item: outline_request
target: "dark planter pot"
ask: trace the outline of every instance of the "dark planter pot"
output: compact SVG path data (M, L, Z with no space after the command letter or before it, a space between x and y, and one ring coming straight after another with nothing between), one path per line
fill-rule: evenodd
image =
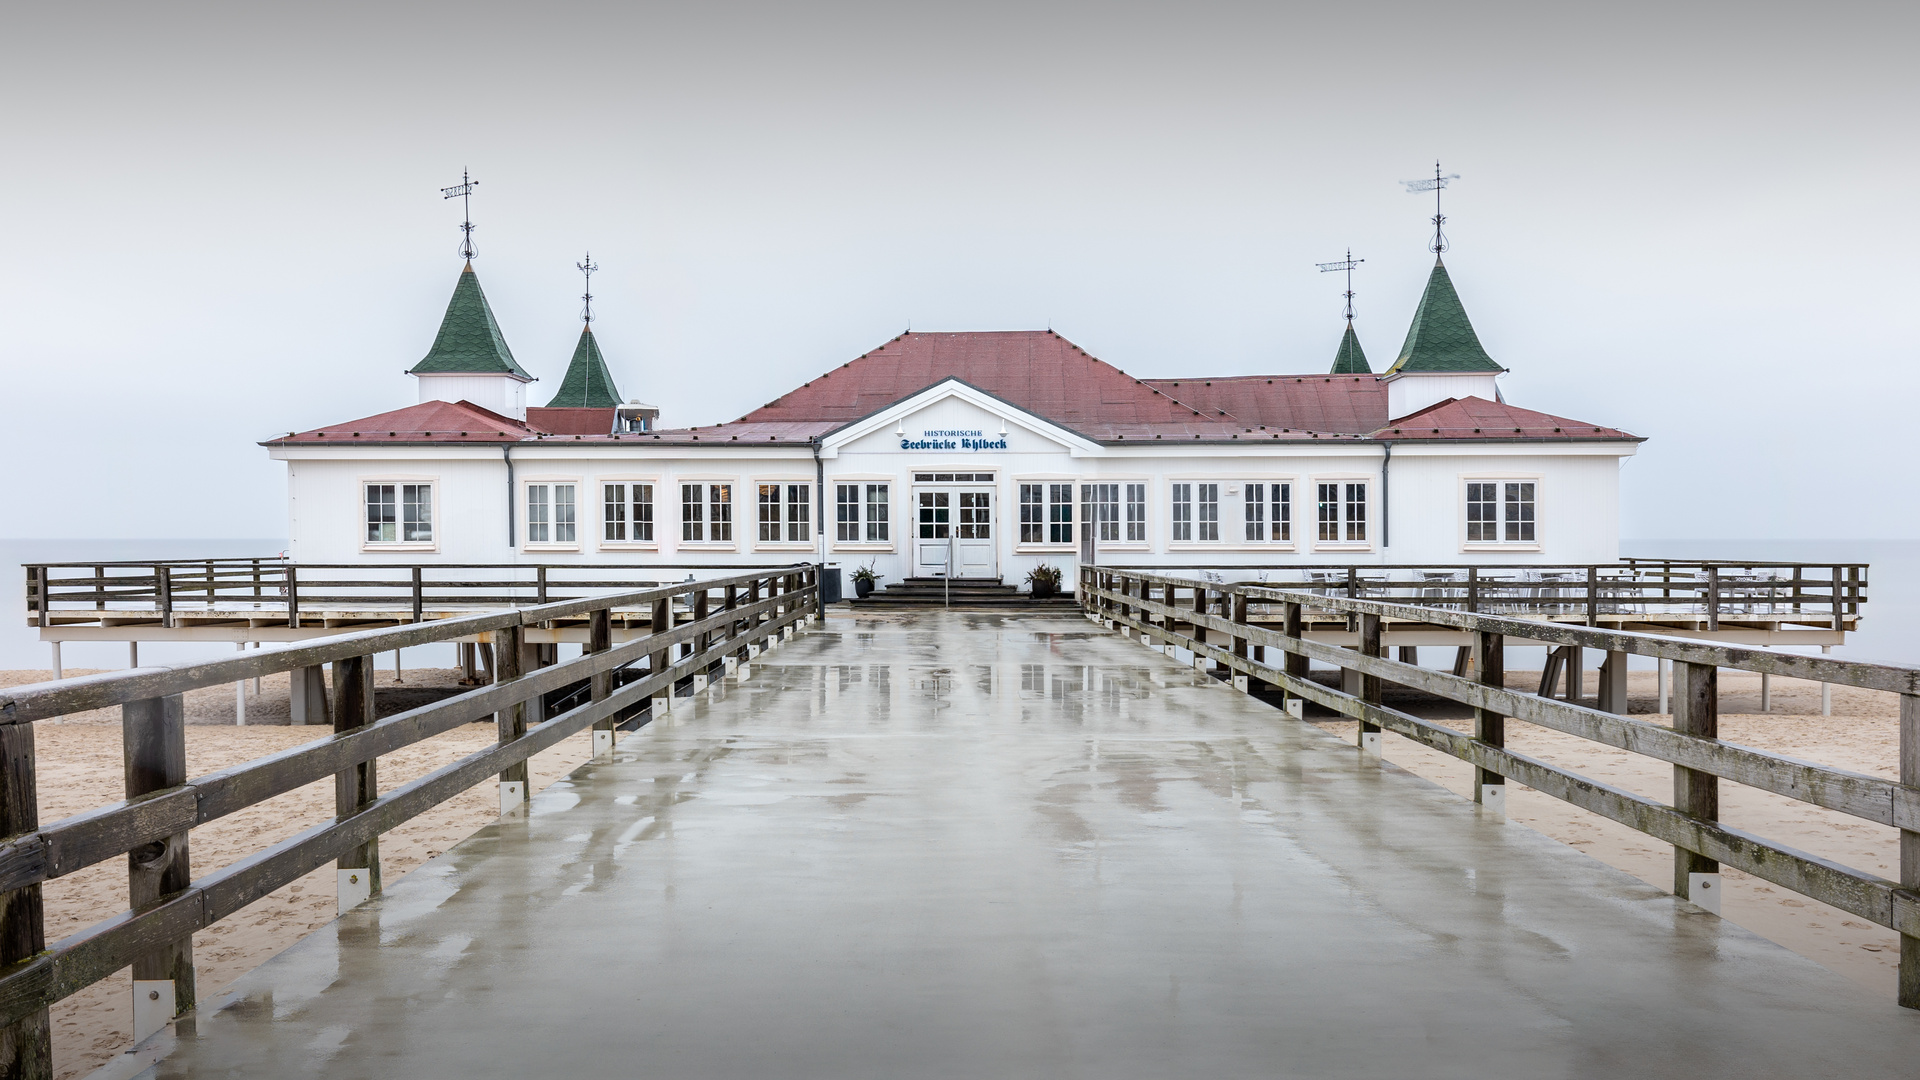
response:
M874 591L874 583L873 579L859 578L854 579L855 593L858 598L866 598Z
M1057 595L1057 586L1053 583L1039 580L1035 580L1031 586L1031 593L1034 599L1046 599Z

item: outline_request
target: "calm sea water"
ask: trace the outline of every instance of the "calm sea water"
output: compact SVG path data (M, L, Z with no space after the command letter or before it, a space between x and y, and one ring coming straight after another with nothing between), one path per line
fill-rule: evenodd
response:
M1847 541L1637 540L1622 542L1623 554L1640 557L1709 558L1766 561L1862 561L1870 563L1868 602L1863 608L1860 631L1834 655L1853 659L1920 664L1920 541L1898 540ZM0 669L45 668L51 663L49 649L26 622L23 563L41 561L129 561L138 559L272 556L286 548L282 539L225 540L0 540L0 565L12 570L0 587ZM62 651L67 668L115 668L127 665L126 644L69 642ZM142 643L141 659L156 661L212 659L233 654L228 644ZM407 665L450 663L429 645L419 658L408 652Z

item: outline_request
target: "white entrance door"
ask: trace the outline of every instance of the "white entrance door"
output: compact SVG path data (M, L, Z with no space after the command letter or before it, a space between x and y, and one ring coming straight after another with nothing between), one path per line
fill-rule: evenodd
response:
M916 577L938 577L947 575L949 555L951 551L951 515L952 491L920 489L916 492L915 554L914 573Z
M993 578L997 576L996 542L994 537L992 489L963 489L955 492L957 515L955 526L955 576L959 578Z

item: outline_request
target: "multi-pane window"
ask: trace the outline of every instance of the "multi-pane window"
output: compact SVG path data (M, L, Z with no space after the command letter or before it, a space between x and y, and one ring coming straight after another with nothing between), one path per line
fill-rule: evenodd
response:
M758 538L760 542L806 542L811 539L809 534L811 499L811 487L806 484L774 484L758 484Z
M1127 542L1143 542L1147 541L1146 524L1146 483L1132 483L1126 485L1125 520L1125 533Z
M1367 484L1363 482L1324 482L1316 484L1317 504L1317 540L1323 543L1365 543L1367 539Z
M572 484L551 484L542 483L526 485L526 543L574 543L577 539L576 487Z
M1282 483L1250 483L1245 485L1244 508L1246 541L1291 543L1291 484Z
M1172 539L1176 542L1216 542L1220 540L1219 483L1174 483L1172 487Z
M1174 483L1172 487L1172 539L1176 542L1191 542L1193 538L1193 483Z
M1469 543L1532 543L1536 541L1536 484L1529 481L1487 481L1467 483L1467 523Z
M889 543L889 485L882 483L848 483L836 485L836 540L843 543Z
M732 542L732 505L730 484L712 484L690 483L681 485L682 499L682 542Z
M1120 510L1120 495L1121 485L1115 483L1081 484L1082 502L1082 520L1085 528L1091 531L1098 542L1119 542L1121 535Z
M366 530L365 536L368 543L426 543L433 541L432 518L432 496L430 484L376 484L365 484Z
M1074 542L1073 516L1073 484L1048 484L1048 542L1055 544L1070 544Z
M610 483L603 485L603 541L618 543L649 543L654 541L653 485L638 483Z
M1045 484L1019 484L1019 495L1020 527L1019 542L1023 544L1036 544L1045 542Z

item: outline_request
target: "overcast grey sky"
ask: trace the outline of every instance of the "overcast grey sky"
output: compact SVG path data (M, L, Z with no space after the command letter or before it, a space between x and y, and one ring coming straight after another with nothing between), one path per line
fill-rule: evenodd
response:
M1428 202L1399 187L1440 160L1463 177L1449 193L1450 269L1512 402L1651 436L1624 474L1624 535L1647 537L1917 537L1920 519L1909 455L1920 336L1915 117L1920 4L1825 4L497 5L10 5L0 51L6 154L0 185L0 359L5 389L0 537L284 536L284 476L256 440L411 403L416 390L401 372L426 351L458 269L458 210L435 190L473 170L480 274L511 346L550 396L578 332L578 259L592 247L601 341L624 394L660 404L674 425L727 420L902 330L1052 327L1130 373L1163 376L1323 370L1338 342L1341 283L1313 266L1354 248L1361 340L1378 368L1396 353L1427 269Z

